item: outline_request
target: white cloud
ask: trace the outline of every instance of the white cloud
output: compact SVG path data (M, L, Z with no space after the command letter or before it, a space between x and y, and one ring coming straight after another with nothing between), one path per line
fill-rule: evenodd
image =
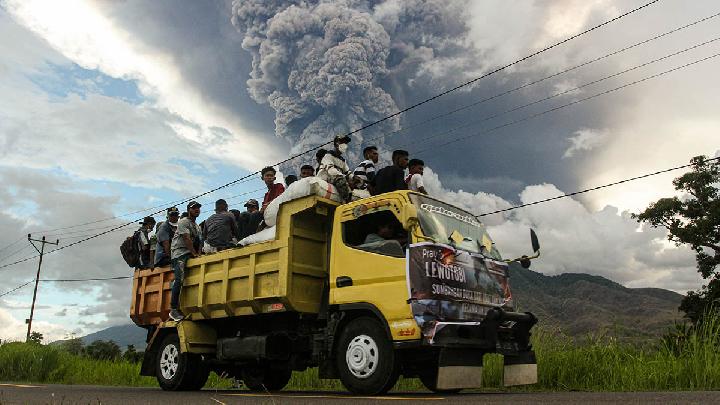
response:
M199 143L211 137L212 127L226 128L234 137L222 143L204 144L206 152L251 169L262 167L266 162L278 160L283 151L282 145L271 145L261 137L249 133L234 115L210 100L206 99L200 91L184 79L175 62L175 55L166 54L143 45L133 37L132 33L124 31L103 15L89 2L82 0L71 0L67 2L50 2L30 0L6 0L4 4L7 9L17 20L47 41L50 45L72 61L87 69L97 69L113 77L137 80L143 94L153 100L157 107L167 110L198 126L200 135L194 137Z
M549 275L565 273L585 273L602 276L630 287L656 287L670 289L681 293L698 288L702 281L696 270L694 255L690 249L684 246L678 247L665 243L666 233L662 230L639 225L629 214L609 205L599 210L589 209L580 202L571 198L565 198L504 213L481 217L504 257L511 258L530 253L529 228L535 229L540 239L542 255L540 259L533 262L533 270ZM491 194L447 190L440 183L436 174L426 168L425 183L429 193L477 214L484 213L513 206L510 202ZM520 202L524 204L564 194L552 184L527 186L520 194Z
M584 128L575 132L568 140L571 144L569 148L565 152L563 156L565 158L573 157L577 153L583 151L590 151L603 143L607 136L606 131Z
M0 339L10 341L25 341L27 333L27 325L22 321L13 317L10 312L0 307ZM65 338L71 332L66 326L54 323L43 321L33 321L32 332L38 332L43 334L43 340L45 343Z

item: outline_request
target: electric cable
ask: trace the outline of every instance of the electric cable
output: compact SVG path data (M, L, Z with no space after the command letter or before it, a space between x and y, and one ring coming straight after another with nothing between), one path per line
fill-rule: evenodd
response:
M689 167L695 165L691 163L642 175L624 179L603 185L565 194L515 206L482 214L476 215L477 218L481 217L506 212L521 208L544 203L563 198L570 197L581 194L621 184L649 177ZM705 159L704 162L708 162L720 160L720 156L715 158Z
M414 154L420 154L432 150L437 150L441 147L477 136L484 135L488 133L496 131L503 128L534 119L559 110L611 93L645 82L694 65L714 58L720 56L720 52L709 56L693 61L662 72L645 77L605 91L601 92L537 113L496 126L480 132L456 138L440 144L414 152Z
M107 281L118 280L131 279L135 276L115 276L117 277L98 278L94 278L72 279L41 279L38 281L45 282L73 282L96 281Z
M424 100L411 105L390 115L351 131L345 135L348 136L356 133L373 126L451 93L523 62L584 35L610 24L659 2L661 0L653 0L640 6L571 36L498 68L473 79L437 94ZM178 203L183 204L233 185L258 174L259 170L226 183L189 198L182 200ZM110 229L58 248L51 250L47 254L63 250L138 222L139 220L114 227ZM327 142L289 157L273 165L278 166L288 162L331 143L332 141ZM37 255L0 266L1 269L33 259L38 256ZM150 215L155 215L165 210L159 210Z
M29 281L1 294L0 293L0 297L2 297L10 294L22 288L35 281L34 279L33 279Z
M415 124L365 140L364 143L369 143L382 138L409 130L468 109L489 101L490 101L551 79L616 55L637 47L643 45L693 26L720 16L720 12L703 18L673 29L636 43L595 58L574 66L544 77L496 94L432 117Z
M471 121L439 133L433 134L414 140L410 143L402 144L399 148L403 148L409 145L416 145L424 143L431 139L451 133L461 129L467 128L516 111L565 95L622 75L653 64L712 43L720 40L720 36L710 40L699 43L683 49L632 67L577 86L525 104L508 109L480 119Z

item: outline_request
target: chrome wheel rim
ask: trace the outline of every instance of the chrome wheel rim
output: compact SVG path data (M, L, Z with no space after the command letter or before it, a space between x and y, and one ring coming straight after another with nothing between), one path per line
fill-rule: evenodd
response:
M346 363L351 374L355 377L361 379L365 379L369 377L376 371L379 357L377 345L373 339L366 335L359 335L351 340L346 351Z
M178 366L179 355L176 345L166 345L161 354L160 363L160 367L162 376L167 380L172 380L176 374Z

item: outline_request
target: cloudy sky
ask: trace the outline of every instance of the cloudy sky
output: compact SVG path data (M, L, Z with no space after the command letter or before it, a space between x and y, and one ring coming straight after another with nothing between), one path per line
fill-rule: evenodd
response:
M490 1L393 0L299 1L69 1L0 0L0 266L35 254L24 238L44 235L65 245L142 216L140 211L210 189L385 116L646 3L642 0ZM401 146L426 161L428 190L478 214L682 164L697 154L718 155L720 88L716 78L720 57L707 59L669 73L664 72L720 53L720 16L675 30L720 12L715 1L662 0L640 11L394 119L353 135L353 152L372 142L387 151ZM629 215L672 191L670 181L678 172L484 219L504 254L511 257L529 250L528 227L538 230L544 256L532 266L542 273L584 272L604 276L630 287L660 287L682 292L701 286L690 251L665 243L664 232L639 226ZM52 340L129 322L130 280L90 283L41 282L35 327ZM117 249L128 231L123 229L45 257L42 279L129 276ZM0 338L22 339L33 290L31 285L0 298ZM256 177L203 198L208 203L222 197L238 208L247 197L261 198L263 184ZM35 259L0 269L0 294L34 278ZM309 160L303 157L281 167L288 174ZM434 116L475 103L457 113L429 121ZM596 98L591 96L629 85Z

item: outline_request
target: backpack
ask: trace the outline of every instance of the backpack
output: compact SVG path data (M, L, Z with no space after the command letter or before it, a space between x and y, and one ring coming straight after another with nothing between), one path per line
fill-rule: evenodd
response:
M120 251L123 258L128 265L132 268L137 267L140 263L140 253L138 249L138 236L139 231L135 231L133 235L126 238L123 242L120 247Z

